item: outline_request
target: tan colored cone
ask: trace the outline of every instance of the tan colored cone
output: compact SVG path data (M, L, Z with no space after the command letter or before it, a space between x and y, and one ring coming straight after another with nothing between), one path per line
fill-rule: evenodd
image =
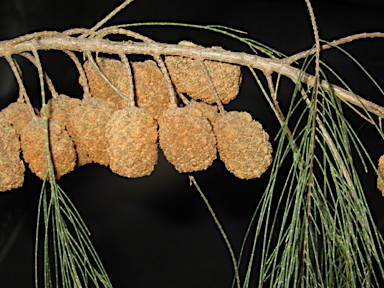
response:
M116 93L105 81L96 70L91 61L87 60L84 64L84 68L90 89L90 92L93 97L113 102L117 107L119 109L126 107L129 103ZM125 95L129 96L129 82L127 78L127 74L125 64L119 60L106 58L104 57L98 57L99 61L97 63L100 69L112 84L121 92ZM81 78L79 78L79 82L81 83Z
M211 123L216 121L219 115L217 106L211 105L204 102L200 102L192 100L189 102L188 107L197 109L203 113L203 114Z
M134 76L135 94L135 100L138 107L146 110L155 120L167 110L170 101L168 88L164 77L160 69L155 62L151 60L149 60L142 62L132 62L132 68Z
M108 152L110 163L110 169L117 174L125 177L134 178L146 176L151 174L157 162L158 157L157 140L158 136L157 129L157 125L153 118L143 108L131 107L126 108L115 112L106 126L106 138L108 142Z
M48 101L47 110L48 115L51 119L59 121L63 123L68 133L73 141L74 142L77 154L77 165L81 166L92 162L91 158L88 155L86 149L82 145L81 141L76 135L71 124L70 117L71 112L78 106L81 104L81 100L76 98L70 97L62 94L57 97L53 98Z
M10 122L4 119L0 118L0 190L1 192L21 187L24 181L24 175L25 169L23 161L20 158L20 144L18 135L15 130L12 126Z
M174 56L165 56L165 63L170 74L172 81L178 90L183 93L187 93L190 97L196 100L201 100L209 104L215 103L216 100L212 90L201 66L198 61L186 57ZM222 103L227 104L238 95L242 77L240 66L231 64L205 60L204 62ZM211 47L215 49L222 50L220 47ZM185 40L178 44L185 45Z
M27 162L31 171L36 174L39 178L44 179L45 174L44 173L47 168L47 161L45 155L45 131L42 117L34 119L25 126L21 133L21 148L25 162ZM49 120L49 141L55 175L56 179L57 179L73 170L76 164L76 154L73 142L70 138L62 123L54 120Z
M30 112L26 103L18 102L13 102L8 106L0 112L0 118L3 118L9 121L19 135L24 127L32 120L32 116Z
M168 109L159 119L159 142L165 156L170 163L173 164L177 171L183 173L198 171L207 169L217 157L216 142L210 123L199 110L191 108L176 108Z
M82 100L80 105L75 108L70 115L71 125L71 129L82 144L80 145L85 148L88 155L93 162L108 166L109 162L109 159L107 151L107 142L105 138L105 127L115 111L117 110L115 105L111 102L91 97Z
M81 100L76 98L73 98L63 94L60 94L58 97L50 99L47 104L47 116L52 119L55 120L60 121L66 128L70 126L70 120L69 116L72 110L73 110L78 106L81 104ZM42 115L42 112L39 113Z
M379 158L378 167L378 173L379 175L377 181L377 186L378 188L381 192L384 197L384 194L384 160L384 155L383 155Z
M218 149L220 158L225 164L226 168L237 177L243 179L248 179L259 178L268 168L272 161L272 146L269 141L269 136L263 129L260 123L252 119L252 116L246 112L231 111L220 116L218 120L213 123L214 131L216 136Z

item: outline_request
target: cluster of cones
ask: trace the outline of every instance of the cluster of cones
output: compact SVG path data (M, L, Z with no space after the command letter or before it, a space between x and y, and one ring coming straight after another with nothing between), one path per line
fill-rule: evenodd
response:
M48 129L44 128L43 118L33 115L24 102L15 102L0 112L0 191L5 191L22 186L25 168L20 156L20 149L31 170L43 180L47 162L44 156L46 133L49 133L49 144L55 176L59 178L79 166L92 162L107 166L115 173L125 177L134 178L150 175L154 169L158 158L158 142L168 161L181 173L193 172L207 169L217 157L218 152L227 169L239 178L248 179L260 177L268 168L272 160L272 149L268 135L263 129L260 123L252 119L251 115L246 112L218 112L217 106L211 104L217 102L205 74L195 60L176 56L166 56L165 63L173 85L178 92L187 94L191 99L184 107L172 100L164 75L155 61L131 62L134 86L135 107L120 94L129 95L131 82L127 80L126 66L122 61L108 58L97 58L98 66L111 84L122 93L117 93L101 76L89 59L83 64L92 97L85 97L81 100L64 95L60 95L49 100L46 110L49 121ZM211 61L204 61L221 102L226 104L237 96L241 80L240 66ZM81 85L85 85L84 80L80 80Z

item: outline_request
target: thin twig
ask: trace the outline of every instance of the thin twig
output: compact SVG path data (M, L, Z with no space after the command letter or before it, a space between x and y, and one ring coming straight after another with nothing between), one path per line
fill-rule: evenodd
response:
M177 99L175 90L172 83L169 73L163 60L162 60L161 56L156 53L155 52L153 56L159 67L166 81L168 89L170 96L170 104L169 108L176 108L177 106L177 104L176 99Z
M64 35L72 36L73 35L80 34L79 38L83 37L90 36L94 35L96 32L89 30L91 29L85 28L72 28L67 30L66 30L62 32Z
M208 201L195 179L193 175L188 175L190 180L191 185L193 184L199 193L206 205L213 219L221 234L230 253L230 254L234 268L236 281L237 283L238 288L240 288L241 284L239 275L238 271L239 267L233 250L228 238L224 230L217 217Z
M46 101L44 84L43 69L41 65L41 62L38 54L37 49L32 49L33 56L35 57L35 61L33 61L33 63L36 67L38 71L40 88L41 92L42 101L43 109L43 116L47 118L47 114L45 110L46 110L44 106L46 105Z
M321 50L325 50L350 42L361 39L368 38L384 38L384 33L380 32L373 32L371 33L362 33L349 36L341 38L337 40L333 40L330 44L325 44L321 46ZM293 55L282 60L287 64L291 64L296 61L300 59L305 58L310 55L314 54L316 52L312 49L308 49L310 50L303 51L294 55Z
M127 78L129 89L129 93L128 98L129 106L133 107L135 106L134 89L134 83L133 79L132 70L130 64L126 55L122 53L119 53L119 56L122 62L125 64L127 73Z
M44 161L44 175L48 172L49 176L49 180L51 184L55 183L55 173L53 167L52 157L51 150L49 142L49 131L48 114L45 94L43 70L39 56L37 50L33 48L32 52L35 59L35 64L37 68L39 77L39 81L40 85L42 102L43 120L44 128L45 134L44 132L45 146L45 153L44 157L48 161Z
M313 9L310 0L305 0L309 11L310 17L315 39L315 49L316 53L315 64L315 82L314 86L313 95L312 105L309 106L312 111L312 119L311 144L310 161L309 165L308 186L308 192L306 200L307 209L306 210L305 233L304 232L303 247L304 258L303 260L306 265L303 265L303 269L306 268L307 274L312 263L306 261L310 261L308 256L309 250L309 241L310 227L309 218L311 214L311 209L313 193L313 187L314 185L313 180L315 152L316 142L316 125L317 121L313 121L313 118L318 119L317 111L318 91L319 87L320 67L320 43L319 32L317 26Z
M280 118L282 124L286 122L285 116L283 114L279 104L277 100L277 97L272 78L271 73L265 72L264 74L267 80L268 86L271 96L274 107L278 113L278 117ZM290 137L292 134L287 125L287 132Z
M58 94L50 78L46 72L44 71L43 75L46 83L47 83L49 89L53 98L54 98L58 97ZM29 53L27 52L23 52L25 53L20 53L20 55L26 58L30 61L37 67L36 59Z
M330 147L335 159L341 159L341 157L334 143L329 134L325 128L320 118L316 114L316 120L319 126L319 127L323 134L325 139L329 146ZM343 162L341 162L341 166L342 172L347 182L350 187L353 187L353 182ZM309 107L311 103L304 89L300 83L299 89L300 93L301 93L304 100ZM355 201L356 199L356 195L352 194L352 195Z
M320 39L318 30L312 5L311 4L310 0L305 0L309 11L310 17L315 39L315 46L316 44L315 50L316 54L315 67L315 78L318 79L320 75L319 73L320 71L320 48L321 50L320 43ZM318 88L318 84L316 80L315 85L315 96L317 96Z
M83 89L84 93L83 98L91 97L90 90L85 72L78 58L73 52L69 51L65 50L67 51L64 51L71 59L74 63L79 72L81 81L79 81L81 86L83 87Z
M85 53L87 57L92 64L93 66L106 83L121 97L128 102L130 102L129 98L117 88L115 87L101 70L95 61L93 57L90 52L87 52Z
M20 43L41 37L49 37L49 36L61 34L60 32L54 31L39 31L41 32L36 32L29 34L23 35L19 37L9 40L10 44L14 45Z
M321 50L320 43L319 32L318 30L314 13L310 0L305 0L308 8L311 20L315 41L315 50L316 54L315 63L315 80L313 94L313 99L311 107L313 113L313 117L317 117L317 104L319 84L320 70L320 48ZM310 184L309 189L309 195L313 194L312 193L312 184L313 186L312 180L314 163L315 151L316 139L315 141L316 129L316 121L313 121L312 128L311 143L312 149L310 161L309 184ZM308 208L307 212L310 213L310 197L308 197Z
M123 35L146 42L150 42L155 43L155 41L147 37L135 32L126 29L113 27L106 27L94 33L91 37L92 38L96 38L100 39L103 38L108 35L115 34Z
M213 94L220 113L223 114L226 112L222 104L218 93L216 87L215 87L211 77L207 68L202 59L195 59L199 64L202 69L205 76L211 89Z
M128 5L135 0L125 0L122 4L117 7L100 21L94 26L91 29L91 31L95 31L103 25L112 18L119 12L125 8Z
M182 101L184 105L190 104L189 103L190 101L185 97L183 93L181 93L175 86L175 90L178 96Z
M27 105L29 111L33 119L37 117L31 104L28 96L23 82L21 76L21 72L17 64L14 59L10 56L5 56L6 59L9 64L16 79L20 90L20 95L22 95L22 97Z

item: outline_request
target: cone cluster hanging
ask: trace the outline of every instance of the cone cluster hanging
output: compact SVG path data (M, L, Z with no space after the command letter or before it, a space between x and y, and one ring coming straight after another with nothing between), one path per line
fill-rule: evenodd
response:
M253 120L250 114L236 111L228 112L222 111L221 103L228 103L237 96L241 80L240 66L212 61L203 61L175 56L166 56L165 62L170 78L164 76L164 66L161 70L155 61L131 62L129 66L118 60L100 57L95 61L85 61L84 68L86 78L79 78L80 85L89 85L90 95L85 94L82 100L64 95L58 95L49 100L44 111L36 112L21 100L0 111L0 191L21 187L23 183L25 168L20 153L32 172L42 179L49 175L49 162L46 155L50 155L54 174L57 179L79 166L93 162L110 167L111 171L124 177L135 178L149 175L154 171L158 158L158 145L162 149L167 160L182 174L204 170L210 167L219 154L227 169L240 179L258 178L267 170L272 160L272 147L268 140L268 135L257 121ZM181 98L176 99L170 91L169 78ZM49 139L49 154L47 154L47 134ZM48 116L48 122L44 122L42 115ZM180 45L195 45L184 42ZM131 74L134 81L128 81ZM131 68L133 73L126 73Z

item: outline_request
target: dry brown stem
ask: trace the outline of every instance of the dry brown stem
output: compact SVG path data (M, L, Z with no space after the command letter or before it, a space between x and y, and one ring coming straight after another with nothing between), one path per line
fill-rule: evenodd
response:
M59 97L57 96L59 95L56 91L52 82L52 81L46 72L44 70L43 74L44 78L51 93L53 98ZM23 53L20 54L20 55L26 58L30 61L37 67L38 64L37 63L35 57L30 54L31 53L25 52Z
M215 86L213 83L211 76L210 76L207 68L203 61L199 59L197 59L198 62L203 71L206 78L216 100L216 103L219 109L220 113L225 113L225 110L221 102L219 95Z
M90 61L94 68L105 82L123 99L127 101L127 102L131 104L130 98L119 90L116 86L111 83L107 76L103 73L90 52L87 52L85 53L89 61ZM120 52L119 55L121 54Z
M32 118L36 118L33 108L31 104L21 77L21 71L18 66L16 61L9 55L5 57L9 64L13 72L19 86L20 92L19 91L20 96L19 97L21 103L23 101L20 99L23 99L27 105L27 106Z
M132 2L134 1L132 0L126 0L107 15L94 26L90 29L93 31L95 31L98 29L122 10L128 5Z
M84 38L71 37L64 34L49 33L47 32L45 37L42 33L36 38L29 37L26 35L12 40L8 40L0 42L0 57L2 57L34 50L50 50L75 51L87 53L96 52L100 52L112 54L131 54L156 55L171 55L197 58L247 66L269 73L272 71L288 77L295 83L299 81L313 87L315 83L315 77L287 64L285 60L271 59L245 53L199 47L191 47L180 45L152 42L139 43L121 42L114 42L106 39ZM342 100L350 103L359 107L363 107L380 118L384 118L384 108L376 104L346 90L336 85L330 85L324 80L319 83L326 89L332 89L335 94ZM23 41L25 38L30 40Z
M330 44L325 44L321 46L321 50L326 50L334 47L337 46L360 39L369 38L384 38L384 33L380 32L373 32L369 33L362 33L349 36L341 38L337 40L333 40ZM284 59L285 64L291 64L296 61L304 58L317 52L313 49L308 49L310 50L303 51L294 55L291 56Z
M128 59L126 55L122 53L119 53L119 56L121 60L124 64L126 68L127 78L128 85L129 89L128 98L129 102L129 106L133 107L134 105L135 107L134 92L134 86L132 72L131 66Z
M89 85L88 87L86 75L82 65L77 57L74 52L68 51L64 51L71 59L74 63L79 72L80 78L81 79L80 84L82 85L84 93L84 98L91 97L90 90Z

